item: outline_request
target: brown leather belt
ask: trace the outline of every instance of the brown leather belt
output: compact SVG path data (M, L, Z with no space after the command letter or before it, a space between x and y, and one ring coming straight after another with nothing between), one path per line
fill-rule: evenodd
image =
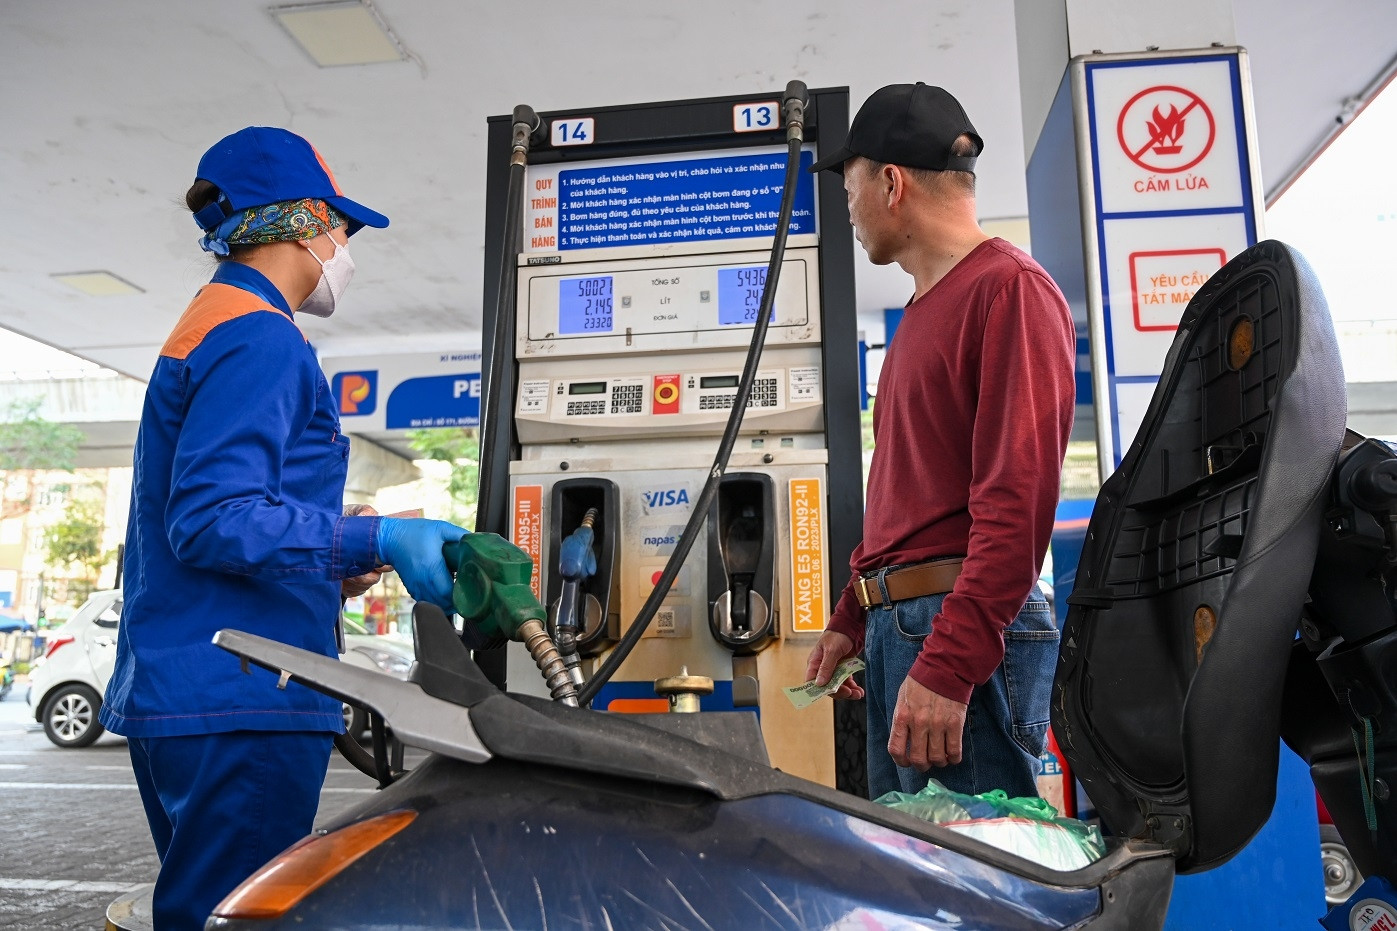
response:
M889 602L895 602L928 595L950 593L963 565L963 557L948 559L942 559L889 570L881 570ZM883 606L884 600L879 584L879 572L861 575L855 579L854 591L861 605L865 608Z

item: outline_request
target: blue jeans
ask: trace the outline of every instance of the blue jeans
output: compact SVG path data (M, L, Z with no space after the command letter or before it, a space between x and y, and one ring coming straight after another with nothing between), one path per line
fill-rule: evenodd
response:
M968 708L959 764L931 768L927 773L896 765L887 750L898 693L919 653L946 595L929 595L868 609L865 641L869 791L874 799L890 791L919 792L933 777L951 790L973 795L1001 788L1011 797L1037 796L1036 780L1048 729L1051 693L1060 636L1042 591L1036 585L1023 608L1005 631L1005 658L988 682L974 689Z
M161 865L153 896L154 931L201 931L214 906L265 862L311 832L333 740L330 733L242 731L204 735L127 739L134 772Z

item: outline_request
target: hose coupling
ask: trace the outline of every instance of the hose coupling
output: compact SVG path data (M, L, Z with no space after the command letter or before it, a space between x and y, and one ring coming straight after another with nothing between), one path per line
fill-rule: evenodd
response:
M522 640L547 683L552 699L573 707L578 705L576 685L556 646L540 620L532 619L521 625L516 636Z
M803 142L803 130L805 119L805 108L809 98L807 86L803 81L795 80L788 83L783 99L783 115L787 128L787 141Z

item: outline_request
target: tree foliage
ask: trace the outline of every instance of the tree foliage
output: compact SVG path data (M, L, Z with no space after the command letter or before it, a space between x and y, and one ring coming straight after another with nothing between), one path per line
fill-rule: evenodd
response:
M451 463L447 491L452 501L451 521L463 526L474 524L479 480L478 431L468 428L434 428L408 431L409 445L421 458Z
M45 531L44 541L49 565L66 567L76 565L82 568L84 577L89 580L95 579L114 554L101 548L105 524L99 506L93 502L72 497L65 511L63 519Z
M37 470L71 471L76 462L78 448L85 438L82 431L70 425L48 421L38 414L41 399L35 398L12 401L0 425L0 520L21 516L31 508L35 484L34 475Z
M41 401L37 399L12 401L0 426L0 471L47 470L71 470L75 464L78 449L85 437L82 431L70 425L48 421L37 414Z

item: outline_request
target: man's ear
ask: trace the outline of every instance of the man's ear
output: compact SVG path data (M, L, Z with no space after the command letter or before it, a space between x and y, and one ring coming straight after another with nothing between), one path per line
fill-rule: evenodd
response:
M887 206L891 208L897 207L902 201L905 195L908 180L904 172L896 165L886 164L881 168L879 180Z

